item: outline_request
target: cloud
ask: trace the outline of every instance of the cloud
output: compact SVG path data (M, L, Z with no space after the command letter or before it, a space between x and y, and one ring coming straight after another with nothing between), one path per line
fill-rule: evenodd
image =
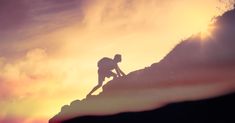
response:
M51 49L54 47L58 46L58 41L51 41L56 39L45 39L45 37L49 38L48 37L48 33L52 34L53 33L68 27L76 23L82 23L83 19L85 15L85 9L88 5L88 1L84 0L57 1L53 0L49 1L43 0L34 1L28 0L15 1L11 0L2 0L0 6L0 35L1 39L0 44L0 56L8 57L13 57L17 56L22 55L29 50L37 47ZM37 40L41 38L43 40ZM44 43L40 43L45 40Z
M50 0L52 1L41 0L35 1L33 2L29 0L13 1L15 0L1 0L0 5L0 10L1 8L0 15L0 23L1 31L5 31L11 29L23 28L27 27L28 24L35 23L35 21L43 21L45 24L45 21L50 22L60 21L64 19L64 15L69 21L69 16L73 17L77 16L81 16L80 18L82 18L82 10L84 4L85 6L85 0L74 0L66 1L58 0L60 1ZM74 16L71 16L71 13L67 13L72 10L76 10L78 12L74 13ZM60 19L56 18L51 17L55 15L60 15L61 14ZM47 15L47 18L43 17L43 16ZM70 14L67 17L66 14Z
M206 16L210 15L205 12L201 12L209 7L201 7L201 9L196 11L193 15L200 15L199 17L189 15L193 14L183 13L183 17L178 17L173 14L173 10L180 14L182 8L189 9L190 12L196 10L190 8L195 8L199 6L199 2L195 2L194 6L187 7L190 3L178 1L168 1L152 0L146 1L142 0L138 1L130 0L110 1L106 0L102 1L92 0L75 0L63 1L49 0L51 1L43 0L34 1L28 0L24 0L17 2L3 0L2 5L3 11L0 17L4 18L8 17L13 18L19 16L19 18L10 20L18 20L15 22L7 21L10 30L5 30L0 28L0 35L1 39L0 46L0 56L9 57L19 57L29 50L35 48L42 48L47 49L48 52L56 52L61 48L67 45L77 46L78 44L87 45L83 42L88 42L86 37L94 37L93 41L90 45L96 46L95 41L100 43L102 45L107 44L109 45L111 39L116 43L115 39L118 39L119 35L123 35L122 37L135 35L142 36L142 39L150 38L156 41L161 42L168 40L172 40L174 37L187 36L196 30L197 32L201 27L206 26ZM7 11L17 13L17 16L6 15ZM181 26L183 26L190 29L190 31L186 30L176 30ZM166 33L168 34L173 33L177 35L171 37L171 39L168 39ZM121 39L124 41L117 44L119 45L123 45L125 40L136 40L132 38L133 39ZM189 18L190 20L186 24L183 18ZM154 41L149 41L149 46L155 46L151 44ZM0 25L4 25L8 27L8 25L0 22ZM137 45L141 43L140 41L135 41ZM70 38L73 38L77 40L70 41ZM211 5L209 10L212 10L213 5ZM52 39L50 35L55 35ZM67 40L65 36L70 36ZM22 24L17 24L18 22L22 22ZM160 15L164 12L164 16ZM79 38L81 37L85 37L85 39ZM170 20L176 20L174 21L168 21ZM64 41L58 41L62 39ZM189 26L196 25L193 27Z
M3 107L0 113L0 122L13 122L17 120L20 122L28 123L37 122L41 121L46 122L45 118L41 119L39 118L48 115L56 109L52 108L38 108L46 105L48 106L53 104L56 99L58 103L64 102L59 98L57 98L58 94L63 98L74 93L74 88L69 86L67 79L71 80L67 72L72 69L66 65L65 60L61 61L57 59L51 58L48 55L47 51L45 49L37 48L29 50L22 58L20 58L10 62L7 58L0 58L0 105ZM76 75L76 70L73 74ZM66 86L63 85L67 82ZM41 100L45 100L42 103Z
M59 72L56 72L56 67L59 67L57 66L51 65L50 61L48 59L46 51L42 49L34 49L30 51L23 58L18 60L15 62L9 62L2 60L1 61L2 63L0 73L1 87L1 91L0 89L1 94L0 98L4 100L5 99L19 99L20 97L24 97L31 93L34 94L41 90L39 89L47 88L46 86L42 86L46 82L51 81L50 83L54 83L53 80L54 81L58 80L54 77L63 77L63 74Z
M0 122L5 123L21 123L26 121L26 119L25 118L17 117L13 117L7 116L9 117L0 118Z
M29 9L30 9L28 5L26 4L24 0L20 1L8 0L1 0L0 3L0 25L1 31L6 30L8 30L14 28L22 28L22 27L29 18Z

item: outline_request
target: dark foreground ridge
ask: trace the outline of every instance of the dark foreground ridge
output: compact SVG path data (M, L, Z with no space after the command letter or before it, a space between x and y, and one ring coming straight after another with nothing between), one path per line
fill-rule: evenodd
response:
M234 119L235 109L235 93L227 95L211 99L209 99L200 101L184 102L180 103L170 104L162 108L153 110L151 111L137 112L129 113L122 113L114 115L104 116L86 116L72 119L62 122L63 123L235 123L235 117Z
M128 122L167 123L235 123L235 118L231 117L235 114L234 102L235 98L235 94L219 97L218 96L229 94L235 91L235 27L235 10L233 9L216 18L216 20L213 24L214 28L211 35L206 39L202 39L199 34L194 35L178 44L174 49L164 57L161 61L143 69L132 72L124 77L112 80L102 87L103 91L99 94L82 100L76 100L62 107L60 112L49 120L50 123L90 123L124 123ZM132 113L120 113L122 112L134 112ZM156 109L151 111L146 110Z

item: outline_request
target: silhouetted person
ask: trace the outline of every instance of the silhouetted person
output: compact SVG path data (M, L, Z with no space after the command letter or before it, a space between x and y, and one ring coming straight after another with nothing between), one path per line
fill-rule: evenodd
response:
M114 59L109 58L105 57L98 61L98 85L95 86L90 92L87 96L89 96L99 88L102 86L104 79L105 81L105 77L111 78L110 77L112 76L114 80L116 77L120 77L125 75L125 73L119 68L118 63L121 62L122 58L121 60L121 56L120 54L116 54L114 57ZM116 73L112 72L113 69L115 69Z

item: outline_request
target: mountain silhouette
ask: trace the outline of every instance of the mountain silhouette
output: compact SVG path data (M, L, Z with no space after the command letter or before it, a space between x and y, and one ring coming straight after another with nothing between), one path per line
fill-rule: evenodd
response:
M141 123L145 122L152 123L234 123L235 121L234 117L235 109L235 105L234 107L235 101L235 93L228 95L206 100L176 103L165 106L165 107L153 110L140 112L134 112L120 113L115 115L99 116L86 116L74 118L68 120L63 122L64 123Z
M226 119L225 113L231 120L230 114L222 109L235 109L231 102L235 98L234 94L229 96L219 97L219 96L231 93L235 91L235 38L235 9L233 9L216 18L213 24L209 25L214 28L209 36L205 38L201 37L202 33L195 34L177 45L159 62L145 68L131 72L127 76L114 79L102 87L103 91L99 94L95 96L91 96L85 99L72 101L70 105L66 105L62 107L60 112L48 121L51 123L56 123L65 122L69 123L78 122L84 123L89 121L94 122L119 122L142 121L149 122L153 120L157 122L178 122L183 123L192 118L196 121L189 121L203 123L205 122L216 121L212 118L219 119L216 123L222 123L231 121L218 117L223 114ZM120 113L122 112L130 112L128 113Z

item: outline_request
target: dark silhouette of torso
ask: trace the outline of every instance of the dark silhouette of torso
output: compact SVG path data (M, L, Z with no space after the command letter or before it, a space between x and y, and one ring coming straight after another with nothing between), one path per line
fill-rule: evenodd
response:
M117 64L113 59L105 57L98 61L98 65L97 63L99 69L106 70L112 70L116 68L117 66Z

